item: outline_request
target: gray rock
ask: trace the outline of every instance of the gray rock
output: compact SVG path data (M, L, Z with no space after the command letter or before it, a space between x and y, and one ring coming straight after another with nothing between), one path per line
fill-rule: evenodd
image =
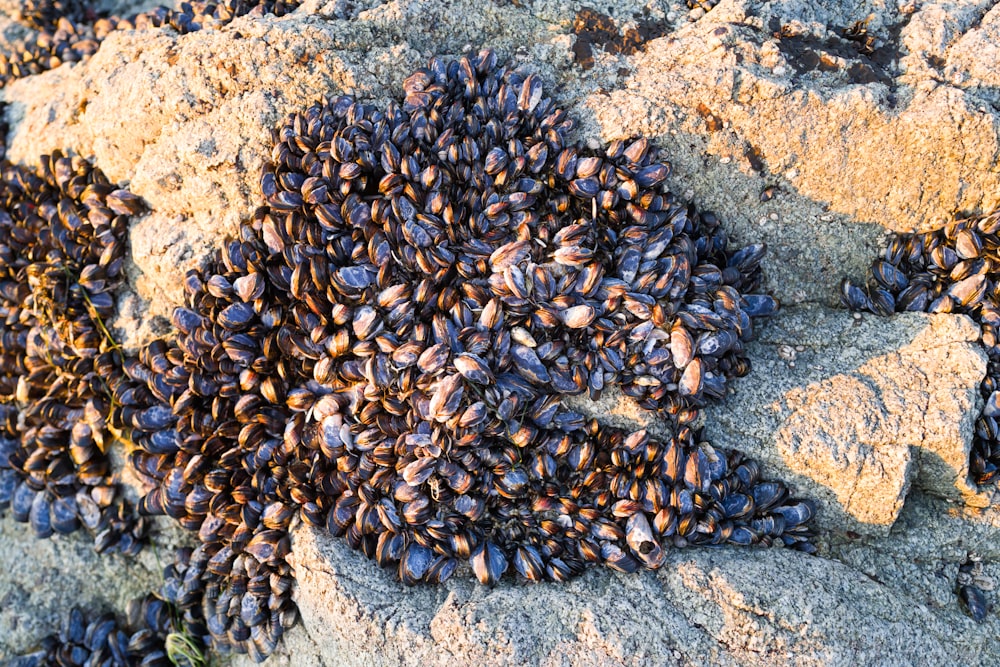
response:
M642 133L655 139L673 162L672 189L717 213L736 241L767 241L766 285L787 307L750 348L755 371L733 385L733 396L706 414L706 438L761 458L769 475L786 479L820 502L822 558L780 550L692 549L671 552L663 570L629 577L597 569L568 585L478 587L461 571L444 587L407 589L337 540L299 528L293 545L302 620L269 663L302 665L497 664L589 665L664 664L720 665L993 664L1000 662L997 613L978 626L962 614L953 592L958 565L971 551L983 556L986 575L1000 578L1000 513L968 486L964 467L984 364L973 325L960 317L855 318L815 304L835 305L841 276L862 277L886 229L932 228L958 211L984 212L1000 204L997 38L1000 10L987 2L876 3L724 0L713 9L689 11L682 0L653 3L625 0L607 8L620 31L651 24L665 34L630 56L595 45L591 70L574 64L574 18L587 3L556 0L510 3L472 0L310 1L292 16L238 19L230 27L181 36L169 30L114 33L91 60L16 82L0 93L8 108L10 159L30 164L50 150L72 148L148 201L153 212L131 228L130 285L123 292L116 332L130 349L169 329L162 318L181 298L181 279L262 203L257 178L270 150L270 129L282 117L325 95L351 93L380 105L397 96L403 78L428 58L490 45L512 64L540 73L553 97L579 121L578 138L594 144ZM0 533L0 659L25 649L56 627L67 603L121 609L127 598L158 584L150 550L135 563L96 556L82 536L35 542L25 527L2 520ZM838 36L859 19L877 39L870 59ZM15 49L28 33L0 17L0 48ZM625 408L607 417L626 427L650 419ZM104 6L139 7L149 2L107 0Z
M159 588L163 581L161 568L169 563L176 545L189 537L169 526L158 537L156 547L146 549L135 559L116 554L97 555L93 547L93 538L80 531L70 535L58 535L39 541L28 525L16 523L9 515L0 517L0 664L6 664L6 659L37 649L40 641L48 635L58 632L67 613L76 605L92 618L110 610L122 616L129 601Z
M839 562L779 549L692 549L672 551L662 570L629 576L596 569L567 585L502 583L491 590L478 586L460 572L442 587L405 588L392 574L358 558L340 541L304 528L295 534L294 555L298 586L296 596L307 636L326 652L327 660L303 664L372 665L638 665L655 664L772 665L792 661L801 665L988 664L996 658L992 635L1000 625L994 615L982 626L963 616L945 589L939 599L925 599L925 588L906 589L911 580L938 579L937 593L949 583L933 575L933 565L871 558L882 544L860 547L847 555L867 562L856 569ZM926 525L912 526L920 533L896 535L885 542L913 540L929 553L947 530L967 525L957 520L953 525L927 534ZM931 514L942 511L941 501L927 501L934 505ZM997 536L995 512L988 533ZM943 554L933 564L948 562ZM890 578L895 570L906 574Z
M793 483L797 492L820 502L822 526L834 530L885 534L897 518L911 481L945 497L983 505L989 500L966 481L974 420L981 407L978 386L985 374L986 358L978 344L978 327L965 317L905 314L884 318L802 307L782 314L760 330L759 339L748 348L754 367L750 375L733 383L732 396L706 410L704 437L718 446L740 450L759 460L771 476Z

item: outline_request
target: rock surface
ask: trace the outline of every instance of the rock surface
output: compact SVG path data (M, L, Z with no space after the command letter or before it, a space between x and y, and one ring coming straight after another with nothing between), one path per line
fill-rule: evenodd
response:
M262 202L257 179L270 150L270 129L284 115L326 95L349 93L382 104L397 96L403 77L430 57L490 46L504 58L543 76L549 93L579 121L578 139L598 143L642 133L666 150L674 167L671 188L717 214L738 242L767 241L767 286L787 307L750 348L755 370L706 415L705 438L759 458L769 476L783 478L820 503L820 558L781 550L674 550L662 571L628 577L597 570L568 585L478 587L460 573L444 587L407 589L338 541L301 529L293 541L302 621L270 663L304 665L487 664L602 665L649 664L997 664L1000 622L995 611L979 626L961 612L954 592L958 563L977 551L989 576L1000 577L1000 515L987 496L967 486L964 467L984 364L973 325L960 317L860 318L832 310L841 276L861 278L887 229L932 228L956 212L982 213L1000 204L1000 65L1000 8L988 1L887 3L724 0L709 11L687 9L683 2L626 0L606 8L621 40L601 44L581 31L581 1L310 0L289 17L241 18L225 29L179 36L169 30L114 33L91 60L16 82L0 93L8 104L9 158L30 164L50 150L71 148L146 199L153 211L131 228L130 286L122 295L117 332L129 348L168 328L163 316L181 299L180 279ZM7 517L0 524L0 661L55 629L66 602L117 608L159 579L150 549L134 564L96 556L81 536L38 542ZM869 56L841 36L858 20L875 39ZM15 48L25 31L0 19L0 48Z
M135 559L116 554L99 555L94 551L92 538L80 533L37 540L28 525L16 523L9 515L0 518L0 648L0 664L6 664L7 658L35 649L42 638L58 631L68 611L76 605L92 618L110 610L122 615L129 601L159 588L163 583L162 566L169 564L176 544L187 537L165 522L163 532L157 533L156 548L147 548Z
M744 550L732 549L674 550L661 570L631 577L597 569L566 585L520 585L508 582L487 590L458 574L443 587L408 589L372 563L360 561L342 542L306 529L296 533L294 549L300 613L309 638L337 658L313 664L486 665L677 665L988 664L995 651L996 616L979 627L949 604L950 587L932 568L948 569L946 557L960 558L960 549L940 550L945 542L955 547L954 529L993 539L1000 528L996 512L958 522L925 521L943 511L942 501L921 497L906 512L923 514L880 543L844 550L851 565L779 549ZM872 560L880 548L901 542L930 560L921 566L884 557Z
M966 317L917 314L904 314L888 319L807 308L791 310L762 329L750 351L755 365L750 375L735 384L732 397L706 411L704 437L718 446L742 451L759 460L771 475L791 482L800 493L822 503L821 523L831 530L886 533L896 520L912 480L930 492L977 505L988 505L989 498L968 483L968 459L975 418L981 408L978 386L985 374L986 358L978 344L979 328Z
M814 499L820 508L816 523L827 530L886 535L898 516L912 482L940 496L979 506L988 506L992 495L968 483L968 460L975 418L981 408L978 386L986 372L986 358L978 342L979 329L969 318L909 313L886 319L808 306L786 309L761 328L749 351L754 367L749 375L733 382L729 398L705 410L703 438L717 447L741 451L760 462L766 475L787 481L800 495ZM661 430L665 428L620 392L608 392L598 404L578 396L569 400L575 409L627 429Z

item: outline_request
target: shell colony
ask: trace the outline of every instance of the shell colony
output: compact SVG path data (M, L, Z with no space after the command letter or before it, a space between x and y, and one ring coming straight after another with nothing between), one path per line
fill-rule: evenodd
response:
M291 12L301 4L300 0L197 0L179 3L177 10L162 6L153 10L126 17L100 15L87 0L25 0L20 11L22 22L37 32L18 54L0 55L0 88L15 79L35 74L57 67L63 63L78 62L94 53L103 39L114 30L148 29L167 26L182 34L206 28L223 26L237 17L249 14L259 16L266 14L282 15Z
M741 341L752 332L752 317L772 313L777 303L768 296L742 296L759 282L760 245L729 252L718 221L674 200L662 185L669 170L645 139L592 152L567 144L568 118L544 96L538 78L498 68L492 52L456 61L435 60L405 81L405 101L382 112L346 97L315 105L280 126L262 188L267 201L203 272L188 274L186 307L173 311L177 340L151 344L124 371L138 383L132 420L133 466L155 484L142 509L175 517L202 540L187 568L201 575L203 616L215 640L266 655L293 616L288 529L294 515L331 531L408 583L444 581L465 561L483 584L493 584L509 569L530 580L566 580L594 562L629 572L663 563L665 545L782 543L808 550L810 504L789 500L782 484L760 481L757 465L698 442L689 425L706 399L724 395L727 378L748 371ZM559 397L589 392L595 398L612 384L675 421L676 437L666 441L609 428L563 407Z
M115 434L129 440L128 465L148 483L138 509L145 515L169 515L197 534L198 548L180 552L158 597L196 640L264 659L295 620L289 530L297 520L329 530L409 584L443 582L465 563L482 584L492 585L509 572L531 581L563 581L600 562L623 572L659 568L670 546L781 544L810 553L810 502L792 499L782 483L763 481L756 463L702 442L692 427L705 401L724 397L728 380L750 370L743 348L757 319L774 313L777 301L758 293L762 244L731 250L718 219L676 199L664 185L670 169L647 140L617 141L600 151L570 143L571 120L545 96L538 76L499 67L492 51L456 60L435 59L405 80L403 101L380 110L345 96L318 103L281 124L261 186L266 201L206 266L186 276L186 303L172 314L177 336L153 342L132 358L118 349L103 323L112 315L128 215L139 212L139 202L81 160L50 156L40 174L4 163L5 215L0 220L3 436L0 499L42 536L84 525L95 530L99 545L138 550L144 521L115 499L103 451ZM561 397L584 394L596 399L615 387L674 425L669 439L611 428L564 407ZM82 664L53 657L79 642L81 620L74 616L29 664ZM166 626L149 622L145 632L163 638Z
M95 532L95 547L100 551L115 549L134 555L141 547L146 525L109 482L110 463L104 453L111 438L106 426L116 391L122 386L121 355L102 327L115 310L112 289L121 277L128 214L138 211L138 198L109 184L101 172L84 161L55 155L46 156L41 174L4 162L0 166L0 319L0 508L9 505L15 520L28 522L39 537L72 532L82 525Z

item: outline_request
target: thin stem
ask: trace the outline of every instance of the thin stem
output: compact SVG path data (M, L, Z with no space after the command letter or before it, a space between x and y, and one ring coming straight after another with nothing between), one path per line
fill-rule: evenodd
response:
M203 667L207 664L206 657L189 634L185 632L174 632L167 635L165 645L167 656L171 663L177 667Z

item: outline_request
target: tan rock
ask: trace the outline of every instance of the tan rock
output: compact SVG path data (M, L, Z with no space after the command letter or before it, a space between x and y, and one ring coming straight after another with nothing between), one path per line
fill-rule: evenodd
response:
M977 344L979 328L962 316L900 314L889 319L825 311L815 308L800 308L784 312L760 330L759 339L748 348L754 365L750 375L734 382L731 397L706 411L704 436L718 446L738 449L761 461L770 474L792 483L800 494L818 499L822 507L820 522L830 529L863 533L886 533L897 518L912 479L920 486L943 496L981 505L988 501L967 480L973 423L981 404L977 386L985 374L985 356Z
M989 503L992 493L979 490L968 481L968 461L975 419L981 408L978 386L985 374L986 362L976 325L964 316L903 314L888 319L812 307L787 308L759 329L758 339L747 347L752 363L752 373L731 383L729 397L705 410L703 437L715 446L740 451L761 463L766 476L788 481L798 494L817 500L820 508L816 524L826 529L885 535L897 518L912 483L941 496L981 507ZM669 424L658 420L620 392L610 391L596 404L581 396L569 400L574 409L624 429L646 428L654 433L669 433Z
M977 664L991 654L989 626L977 626L954 607L924 603L922 588L910 593L901 585L886 584L834 561L783 550L691 549L672 551L662 570L630 576L594 569L571 583L530 585L505 582L490 590L477 586L460 572L443 586L407 588L395 581L395 576L359 559L340 541L305 529L296 532L293 548L298 586L296 597L306 636L327 651L327 659L303 664L444 666L453 664L504 665L638 665L655 664L770 665L789 662L802 665L897 664ZM864 567L887 577L884 559ZM923 545L938 536L913 537Z
M593 70L574 66L572 24L580 3L414 0L310 1L290 17L242 18L225 29L180 36L169 30L114 34L91 60L23 80L4 88L12 160L29 163L53 149L69 149L93 159L109 176L144 197L153 211L131 229L132 264L116 330L130 348L168 329L161 318L181 299L181 279L261 204L257 175L270 150L270 129L284 116L325 95L351 93L380 105L397 96L402 78L428 58L491 45L508 61L541 74L548 92L579 121L579 139L597 143L644 133L665 149L674 167L671 188L718 215L735 240L768 242L766 286L785 303L837 303L836 285L844 274L862 277L886 229L930 228L958 211L985 211L1000 203L996 38L999 10L985 2L868 3L860 16L857 3L723 1L709 12L690 13L684 3L625 0L608 9L620 26L635 25L643 9L668 32L631 57L596 48ZM301 529L296 533L295 556L303 621L271 664L505 664L582 665L673 664L711 665L997 664L998 616L978 626L960 612L953 590L958 564L972 550L983 555L996 578L1000 524L996 507L975 509L924 494L981 504L985 498L967 486L965 464L984 363L973 325L960 318L910 315L881 320L814 307L784 310L749 349L755 371L735 384L733 396L707 413L705 437L762 459L768 475L785 479L821 504L822 559L781 550L674 550L660 572L625 577L598 569L567 585L479 587L462 571L444 587L407 589L337 540ZM39 543L7 518L0 525L0 658L31 647L31 640L55 629L65 597L103 608L155 577L93 555L81 535ZM877 52L867 59L834 40L855 21L867 19ZM0 49L26 33L4 22ZM621 405L615 423L633 425L637 416Z

